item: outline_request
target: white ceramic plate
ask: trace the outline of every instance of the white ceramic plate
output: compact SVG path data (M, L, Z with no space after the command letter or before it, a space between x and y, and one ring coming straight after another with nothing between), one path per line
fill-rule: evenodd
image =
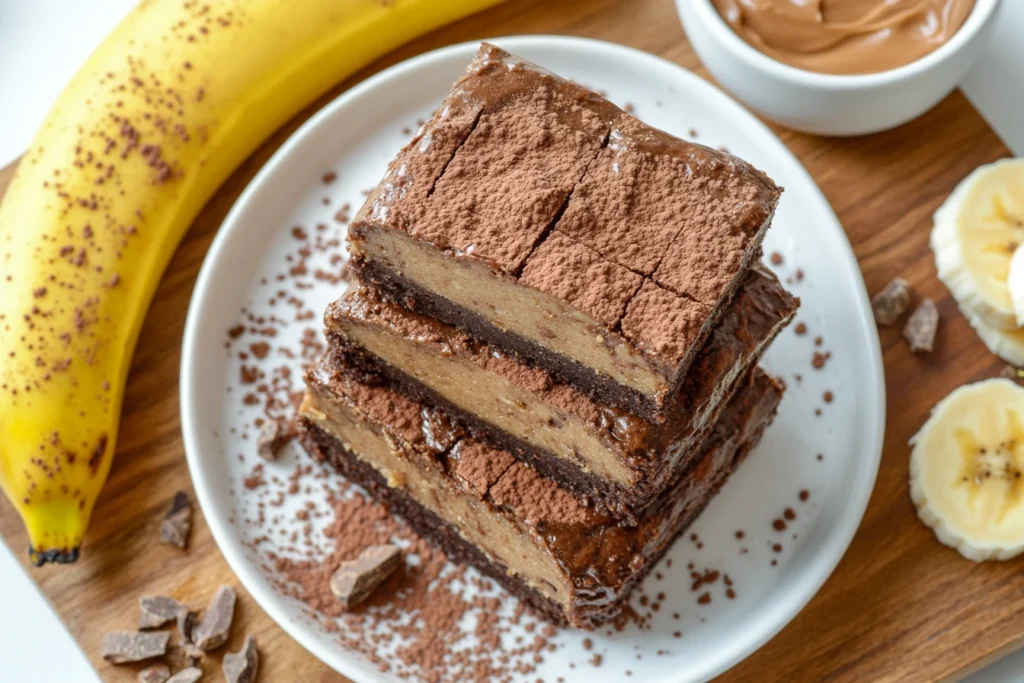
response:
M839 223L818 188L786 147L759 121L719 90L673 63L625 47L583 39L539 36L502 39L496 43L557 73L604 92L652 125L711 146L723 146L764 170L786 189L764 249L782 257L773 267L803 302L798 318L810 330L805 336L786 329L762 363L789 385L778 417L756 450L690 530L670 552L643 591L669 593L648 631L630 627L612 636L593 633L593 651L603 654L602 667L591 668L580 645L584 634L565 630L556 639L561 646L529 677L620 680L628 669L638 681L696 681L711 678L749 655L790 621L823 584L848 546L866 506L877 471L884 428L884 383L878 342L859 268ZM428 116L475 53L476 44L462 44L422 55L378 74L348 91L309 120L269 161L238 200L214 242L199 277L188 316L182 357L181 404L184 441L198 499L219 547L245 587L270 616L319 659L356 681L390 680L303 615L302 604L277 592L272 571L250 544L262 531L244 520L255 515L256 493L239 484L259 462L253 438L240 436L260 410L244 404L237 354L225 350L226 330L238 322L243 306L258 314L290 312L272 346L298 348L303 328L319 327L322 308L344 287L300 275L312 285L302 292L303 310L315 312L312 320L293 322L295 308L267 303L278 288L272 275L294 264L297 243L290 228L330 223L323 235L343 235L343 227L329 219L343 201L358 205L420 120ZM727 600L722 582L693 593L688 564L711 568L730 574L736 595ZM283 461L266 466L265 477L284 479L303 455L289 451ZM782 533L772 527L788 507L797 514ZM284 540L271 539L259 548L288 554ZM811 368L814 351L832 354L820 371ZM327 169L340 176L328 187L320 179ZM313 254L308 272L321 263L326 256ZM703 590L710 590L710 605L697 602ZM282 510L296 510L299 502L287 500ZM801 490L809 491L809 500L797 500Z

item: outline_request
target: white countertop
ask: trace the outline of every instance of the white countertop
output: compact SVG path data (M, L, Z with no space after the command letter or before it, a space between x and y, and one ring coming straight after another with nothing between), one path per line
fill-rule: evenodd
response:
M134 3L134 0L0 0L0 167L7 165L24 151L53 100L91 50ZM12 683L87 683L98 680L79 647L0 538L0 657L4 670L3 680ZM985 55L961 85L964 92L1016 155L1024 155L1024 4L1024 0L1004 0L994 41ZM1006 683L1024 680L1024 652L1018 652L969 677L969 683Z

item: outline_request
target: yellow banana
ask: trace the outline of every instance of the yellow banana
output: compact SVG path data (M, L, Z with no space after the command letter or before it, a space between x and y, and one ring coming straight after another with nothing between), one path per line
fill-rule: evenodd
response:
M192 219L217 187L274 130L336 82L405 41L491 4L497 0L143 0L95 51L59 97L20 164L0 208L0 485L21 515L30 535L30 558L36 564L74 561L114 452L125 379L143 318L164 268Z

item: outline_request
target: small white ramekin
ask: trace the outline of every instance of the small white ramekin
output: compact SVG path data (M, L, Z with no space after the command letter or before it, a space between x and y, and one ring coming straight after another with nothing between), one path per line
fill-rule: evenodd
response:
M935 105L954 89L977 59L990 37L999 0L978 0L964 24L949 41L931 53L907 65L888 71L862 75L834 75L817 73L789 66L765 55L739 37L718 13L709 0L676 0L677 9L690 42L702 62L723 87L765 117L793 129L822 135L847 136L866 134L895 127L920 115Z

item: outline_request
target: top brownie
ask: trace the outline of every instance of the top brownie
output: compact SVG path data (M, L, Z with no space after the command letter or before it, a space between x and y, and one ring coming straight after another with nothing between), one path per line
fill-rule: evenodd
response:
M355 217L350 232L354 264L364 279L404 305L453 324L548 371L605 402L653 421L663 420L666 398L673 393L758 249L781 191L765 175L731 155L678 139L646 125L590 90L558 77L486 43L434 115L390 165L386 176Z

